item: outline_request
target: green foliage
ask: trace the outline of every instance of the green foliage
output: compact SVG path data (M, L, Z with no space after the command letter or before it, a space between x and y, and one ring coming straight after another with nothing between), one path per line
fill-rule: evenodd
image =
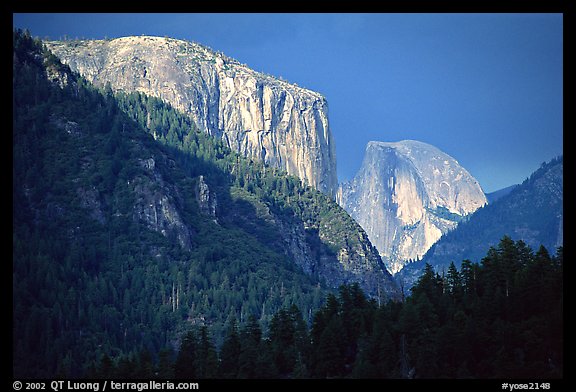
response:
M329 294L324 305L314 315L309 332L297 307L282 308L274 315L264 339L255 320L238 336L232 327L226 342L236 342L219 351L221 363L239 363L244 370L234 374L239 378L263 377L253 366L259 363L273 365L266 370L266 376L289 378L525 378L534 379L561 378L563 366L562 287L562 249L552 258L543 246L535 255L522 241L514 242L505 236L498 246L489 250L481 265L463 261L464 270L458 271L453 265L444 279L428 265L406 302L389 302L380 306L367 298L357 284L340 286L338 296Z
M181 342L174 368L174 376L178 379L193 379L197 376L196 369L196 365L203 359L198 355L199 347L198 339L194 331L188 331Z
M225 339L222 345L220 353L221 358L220 364L219 373L222 378L236 378L239 372L241 344L236 320L234 317L230 322Z
M561 378L563 365L562 292L562 252L551 258L544 247L521 263L517 258L525 246L522 242L512 243L504 237L499 246L488 253L484 264L470 266L478 275L473 287L458 284L462 272L452 268L448 278L443 280L428 267L406 302L389 302L380 306L367 298L357 284L340 286L338 296L329 293L324 306L316 311L310 330L297 306L293 305L281 309L274 314L265 334L254 316L239 330L233 318L229 324L226 337L218 355L210 342L207 327L193 328L184 335L175 362L153 367L145 351L136 359L121 358L115 362L107 356L103 357L95 373L96 377L131 377L152 372L153 376L159 377L161 368L174 369L174 376L182 378L505 378L541 379ZM504 265L515 265L515 279L504 299L494 303L494 297L503 293L506 281L499 281L500 287L494 286L491 276L500 274ZM510 304L522 305L519 310L511 311ZM497 307L489 313L485 308L489 305ZM476 292L475 296L467 295L465 290ZM487 260L494 256L499 260Z
M290 376L307 377L307 365L310 349L310 344L307 326L300 311L296 305L292 305L289 309L281 309L273 317L269 327L269 336L273 360L276 368L281 376L285 377Z
M412 290L412 295L406 302L400 315L401 327L406 337L409 356L417 377L541 378L562 376L562 344L563 338L562 317L562 253L560 249L555 258L550 257L543 246L535 256L522 240L515 242L505 235L496 248L490 248L479 266L465 259L459 272L452 263L444 280L428 264L418 283Z

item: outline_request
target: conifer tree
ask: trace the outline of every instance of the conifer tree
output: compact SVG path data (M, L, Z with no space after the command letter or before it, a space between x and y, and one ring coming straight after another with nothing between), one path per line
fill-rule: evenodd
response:
M195 333L190 329L182 339L174 367L174 376L178 379L195 379L198 375L196 371L197 359L199 348L198 340Z
M259 357L262 355L261 347L262 337L262 331L255 316L250 315L246 326L240 330L240 340L241 344L239 358L239 363L238 378L258 378L259 374L257 373Z
M238 375L240 364L241 343L238 331L237 323L234 317L230 322L228 327L227 334L221 348L220 355L220 376L223 378L236 378Z
M216 378L218 374L218 359L216 350L213 343L210 338L207 325L200 328L200 335L198 341L194 364L195 368L196 377L201 379L212 378Z

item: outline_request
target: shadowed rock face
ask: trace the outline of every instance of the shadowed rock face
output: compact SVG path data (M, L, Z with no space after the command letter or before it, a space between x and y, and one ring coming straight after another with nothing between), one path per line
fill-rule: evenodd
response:
M161 98L183 112L189 114L200 128L206 132L220 137L233 149L248 157L261 160L299 177L324 193L334 197L337 184L335 147L328 123L328 107L325 98L320 94L254 71L233 59L197 44L168 38L139 36L105 40L45 42L49 49L74 71L78 72L95 85L104 86L109 83L113 90L129 92L136 91Z
M454 228L462 218L486 204L486 197L477 181L451 157L432 146L421 142L407 140L395 143L369 142L361 169L350 182L342 184L337 195L337 200L366 231L371 241L375 245L391 273L395 273L401 270L408 260L420 258L443 234Z

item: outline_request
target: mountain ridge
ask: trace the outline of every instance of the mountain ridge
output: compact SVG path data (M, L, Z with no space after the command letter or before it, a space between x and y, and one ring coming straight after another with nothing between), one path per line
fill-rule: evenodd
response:
M500 198L508 194L515 188L520 184L514 184L509 186L496 190L492 192L486 193L486 196L489 203L493 203L494 202Z

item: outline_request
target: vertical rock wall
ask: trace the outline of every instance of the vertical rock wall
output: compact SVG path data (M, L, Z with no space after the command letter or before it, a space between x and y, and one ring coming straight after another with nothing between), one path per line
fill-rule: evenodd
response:
M161 98L176 108L190 115L202 130L222 138L230 148L248 157L260 160L285 170L290 174L297 176L325 194L333 196L337 187L335 146L329 127L327 102L322 95L261 73L256 72L234 60L198 44L167 38L139 36L105 40L46 42L49 49L74 71L78 72L94 84L103 86L109 83L113 90L130 92L136 91Z

